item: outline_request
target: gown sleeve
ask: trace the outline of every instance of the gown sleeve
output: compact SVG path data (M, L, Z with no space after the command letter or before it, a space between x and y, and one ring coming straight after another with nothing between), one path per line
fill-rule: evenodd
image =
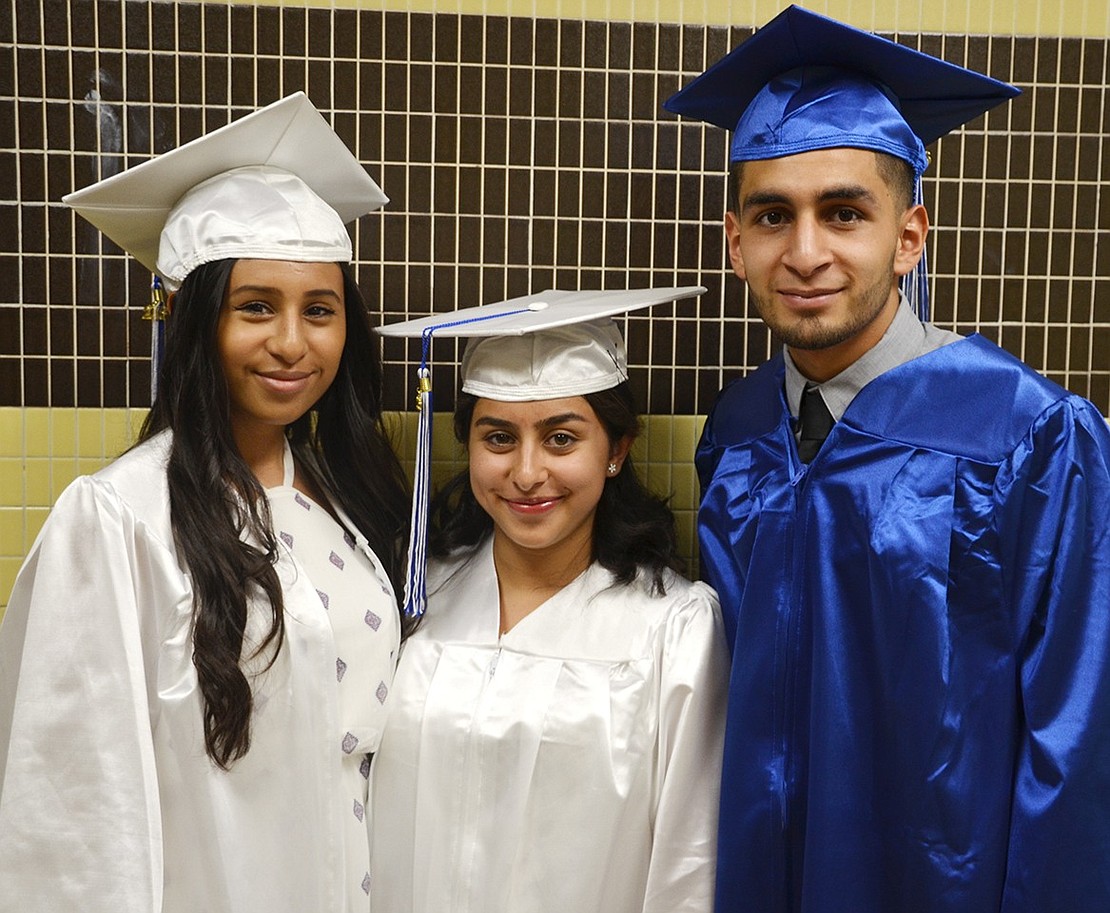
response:
M660 683L657 802L644 907L645 913L706 913L712 910L716 860L716 842L721 766L729 661L717 599L710 588L697 583L690 591L685 606L673 613L665 628Z
M21 912L70 910L151 913L162 908L162 842L149 696L155 687L143 644L153 640L154 602L179 600L186 587L181 574L169 549L147 532L109 486L92 478L79 478L62 494L19 573L0 632L0 910Z
M1042 913L1049 910L1110 911L1110 435L1101 416L1087 403L1072 401L1049 413L1012 462L1012 477L1001 481L1000 529L1007 549L1002 565L1012 567L1012 598L1027 626L1020 662L1020 727L1010 827L1007 873L1002 913Z

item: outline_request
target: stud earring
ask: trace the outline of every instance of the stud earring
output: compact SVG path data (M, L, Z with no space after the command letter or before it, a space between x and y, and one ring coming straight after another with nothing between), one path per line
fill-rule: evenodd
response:
M610 462L607 467L607 471L609 475L616 475L618 471L618 467L616 463Z

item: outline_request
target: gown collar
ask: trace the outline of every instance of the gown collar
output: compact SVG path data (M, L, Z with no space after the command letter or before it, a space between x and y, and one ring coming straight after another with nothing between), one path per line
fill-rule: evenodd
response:
M553 612L560 613L560 605L580 603L585 594L603 589L611 582L611 573L595 561L576 578L538 606L504 634L500 635L500 597L493 555L493 538L491 534L471 552L444 562L434 562L429 587L429 610L421 629L434 630L436 638L444 640L477 640L490 644L500 643L509 646L523 646L530 642L529 632Z
M933 350L962 338L958 334L921 323L903 296L893 319L880 341L840 373L817 387L835 421L840 421L849 406L859 392L869 383L886 372ZM786 402L792 416L797 417L802 394L807 381L795 365L788 350L784 349Z
M293 487L295 475L295 464L290 443L287 438L284 440L283 463L283 487Z

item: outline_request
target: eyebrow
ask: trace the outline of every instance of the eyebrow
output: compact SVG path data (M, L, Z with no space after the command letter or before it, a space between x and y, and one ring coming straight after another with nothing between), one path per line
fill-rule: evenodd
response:
M826 203L834 201L864 201L873 202L877 199L870 190L860 185L843 185L830 188L822 192L818 197L818 203ZM760 206L790 204L792 200L785 194L774 191L755 191L744 198L742 210L746 210L754 206Z
M237 286L229 290L228 295L247 294L282 294L283 290L277 287L251 284ZM340 302L342 296L335 290L330 288L309 289L303 293L302 297L309 298L330 297Z
M535 424L536 428L544 429L577 421L582 422L587 421L586 417L576 412L567 412L545 418ZM482 416L474 422L476 427L489 427L515 430L518 426L513 422L492 416Z
M583 422L587 421L586 417L578 413L572 412L566 412L541 420L536 426L542 428L546 428L578 421Z

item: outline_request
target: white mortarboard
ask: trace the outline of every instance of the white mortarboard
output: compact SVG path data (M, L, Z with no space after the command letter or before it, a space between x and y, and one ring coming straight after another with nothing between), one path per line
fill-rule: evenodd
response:
M159 273L171 288L180 284L188 273L203 263L228 258L350 262L352 250L344 224L387 203L387 198L304 93L296 93L169 152L64 197L64 201L152 271Z
M505 401L541 400L581 395L614 387L628 377L626 353L621 335L609 318L626 312L705 293L703 286L595 291L550 290L501 302L444 313L379 327L381 335L408 337L471 337L462 361L462 390L482 397Z
M471 338L462 360L462 389L479 397L510 402L542 400L577 396L612 388L628 379L627 356L622 338L610 317L649 306L704 294L705 287L685 287L597 291L550 290L497 303L445 313L379 327L381 335L422 338L424 342L420 371L419 419L411 530L404 609L407 615L418 618L424 611L428 501L430 492L431 402L428 361L432 336Z

